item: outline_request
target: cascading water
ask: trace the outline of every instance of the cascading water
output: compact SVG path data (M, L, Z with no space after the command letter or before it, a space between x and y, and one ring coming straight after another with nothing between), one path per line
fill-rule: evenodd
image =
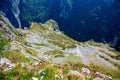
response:
M21 28L21 24L19 16L20 14L19 5L18 7L20 0L11 0L12 6L12 11L18 23L19 27L20 28Z
M66 18L67 18L72 9L72 6L73 0L61 0L61 5L60 5L62 9L62 10L59 16Z

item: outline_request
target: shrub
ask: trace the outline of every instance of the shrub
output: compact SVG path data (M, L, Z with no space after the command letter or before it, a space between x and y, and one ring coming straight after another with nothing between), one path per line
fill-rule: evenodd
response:
M21 75L19 79L22 80L31 80L31 79L33 75L33 73L31 72L27 73L25 73Z
M87 77L86 80L93 80L93 78L91 77Z
M0 80L4 79L5 76L3 72L0 71Z
M1 38L0 39L0 51L4 50L4 48L8 43L8 41L4 40Z
M46 66L44 69L45 75L44 79L47 80L56 80L55 77L56 74L59 74L59 70L57 68L50 66Z

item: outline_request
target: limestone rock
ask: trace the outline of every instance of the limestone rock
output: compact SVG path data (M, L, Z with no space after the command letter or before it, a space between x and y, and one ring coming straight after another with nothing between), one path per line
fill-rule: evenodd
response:
M104 80L112 80L112 78L105 75L99 72L97 72L96 71L95 76L103 79Z
M6 71L11 70L14 66L15 68L15 64L11 63L11 61L6 58L0 58L0 67L1 69L4 65L8 65L3 68L5 68L4 71Z
M97 77L95 78L93 79L95 80L104 80L101 78Z
M0 58L0 67L1 67L5 64L9 65L11 62L6 58Z
M17 32L17 31L12 25L8 19L4 16L0 14L0 31L1 35L0 36L5 39L10 40L11 40L15 39Z
M68 80L72 80L76 79L81 80L85 80L84 76L80 73L77 71L71 70L70 72L69 70L68 76Z
M49 30L55 31L59 30L59 28L57 22L51 19L45 22L46 26Z
M91 72L90 71L88 68L82 68L81 71L84 75L89 76Z
M47 61L48 59L48 57L43 54L39 54L38 57L39 59L43 61Z

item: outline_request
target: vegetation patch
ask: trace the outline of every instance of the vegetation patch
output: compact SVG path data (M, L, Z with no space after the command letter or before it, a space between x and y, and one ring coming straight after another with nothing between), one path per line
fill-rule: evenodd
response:
M5 46L9 44L9 41L5 40L1 38L0 39L0 51L4 50L5 48Z
M55 78L55 75L60 73L60 70L58 68L50 66L51 65L46 65L44 69L45 75L44 80L59 80Z
M29 48L25 48L27 53L31 54L33 56L37 56L38 52L34 50Z
M16 41L23 43L25 43L24 36L17 36L16 39Z
M28 70L23 67L19 64L11 70L7 72L0 72L1 76L0 74L0 80L31 80L33 78L31 77L36 75L32 72L28 72Z
M120 74L119 76L120 72L119 70L115 70L108 68L106 68L102 66L94 64L90 64L88 67L89 69L93 71L97 71L109 76L110 76L114 79L116 79L120 77Z
M20 62L18 63L24 62L28 62L29 60L18 50L12 50L10 51L2 52L2 54L1 55L6 58L8 58L11 62L16 63Z
M61 51L56 49L54 50L45 52L44 54L51 55L53 55L55 57L64 57L64 53Z

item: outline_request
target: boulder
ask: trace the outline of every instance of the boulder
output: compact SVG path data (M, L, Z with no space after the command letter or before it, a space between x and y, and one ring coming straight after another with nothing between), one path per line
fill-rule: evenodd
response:
M77 71L71 70L70 72L69 70L68 76L68 80L72 80L76 79L81 80L85 80L84 76L80 73Z
M81 73L85 75L86 76L90 76L91 73L89 69L87 68L82 68L81 71Z
M96 71L95 76L103 79L104 80L112 80L112 78L103 74L99 72L97 72Z

